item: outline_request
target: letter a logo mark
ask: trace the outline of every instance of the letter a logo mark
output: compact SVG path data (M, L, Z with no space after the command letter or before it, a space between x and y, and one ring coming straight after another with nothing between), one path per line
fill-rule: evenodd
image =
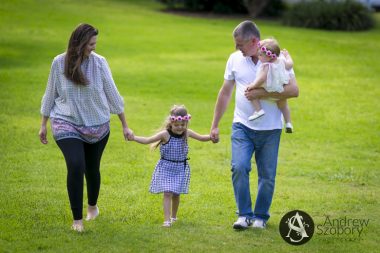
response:
M302 211L298 210L293 210L295 211L288 212L281 220L279 227L280 233L283 239L290 244L295 245L300 245L305 243L311 239L314 233L314 223L311 217L306 213Z

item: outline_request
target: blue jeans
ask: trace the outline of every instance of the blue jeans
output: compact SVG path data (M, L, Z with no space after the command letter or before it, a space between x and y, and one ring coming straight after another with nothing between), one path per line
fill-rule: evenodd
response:
M260 219L266 221L270 218L269 209L272 201L274 190L279 146L281 133L282 129L269 130L261 131L253 130L240 123L233 123L231 140L232 144L232 159L231 163L232 167L232 179L236 203L239 211L239 216L242 216L254 219ZM258 188L254 212L252 212L252 206L250 190L249 174L251 170L251 160L254 153L257 166L258 180Z

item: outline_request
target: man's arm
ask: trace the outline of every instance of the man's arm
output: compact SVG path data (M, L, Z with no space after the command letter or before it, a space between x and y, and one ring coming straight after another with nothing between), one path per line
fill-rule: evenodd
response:
M251 90L247 90L245 91L245 95L248 100L257 99L263 99L271 97L271 98L282 99L286 99L296 97L300 96L299 95L299 91L296 80L297 79L294 78L290 79L289 84L284 85L284 91L280 93L276 92L268 92L262 88Z
M210 134L211 140L216 144L219 140L219 132L218 125L223 115L226 110L228 104L229 104L230 100L233 90L235 82L234 80L225 80L218 94L218 95L214 111L214 115Z

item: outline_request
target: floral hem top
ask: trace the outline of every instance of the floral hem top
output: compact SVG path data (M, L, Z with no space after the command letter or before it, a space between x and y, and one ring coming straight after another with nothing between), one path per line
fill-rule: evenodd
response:
M87 143L92 144L98 142L104 138L110 131L110 126L109 122L100 125L94 126L78 126L67 121L55 118L51 118L51 127L53 135L55 141L57 141L68 138L72 138L79 139Z

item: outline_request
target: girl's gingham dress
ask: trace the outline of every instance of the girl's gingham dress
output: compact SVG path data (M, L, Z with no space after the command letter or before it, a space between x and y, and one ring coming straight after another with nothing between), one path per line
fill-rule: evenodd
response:
M190 178L190 169L189 165L187 161L188 147L187 140L182 136L184 135L179 136L174 134L169 131L170 137L168 142L160 145L160 150L161 158L158 162L153 173L149 192L154 193L171 192L177 194L186 194L188 193Z

